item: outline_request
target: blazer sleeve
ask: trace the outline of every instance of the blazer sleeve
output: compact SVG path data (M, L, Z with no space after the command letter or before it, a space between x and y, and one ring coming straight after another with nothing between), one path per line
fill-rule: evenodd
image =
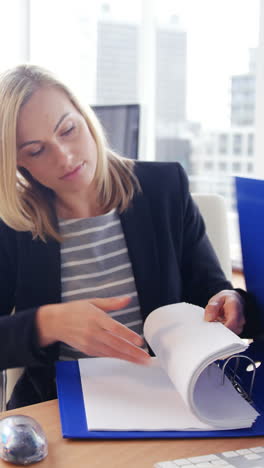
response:
M45 348L40 348L38 344L38 338L35 324L36 308L20 311L15 314L11 314L15 306L16 298L17 264L16 239L16 233L1 222L0 229L0 369L16 367L41 365L50 362L50 358L53 353L52 347Z
M180 174L183 221L181 266L184 296L185 301L205 307L209 299L215 294L224 289L232 289L232 285L226 278L221 268L220 264L206 233L204 222L198 208L192 199L186 174L182 168L178 165Z

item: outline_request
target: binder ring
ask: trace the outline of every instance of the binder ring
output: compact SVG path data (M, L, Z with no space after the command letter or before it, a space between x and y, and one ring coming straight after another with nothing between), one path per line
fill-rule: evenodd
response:
M231 359L235 358L236 360L235 366L233 370L233 375L231 379L231 381L235 388L242 392L243 393L245 398L247 399L251 399L254 383L256 372L256 365L253 359L246 355L240 354L235 354L231 356L225 361L225 362L222 368L222 385L224 385L225 375L225 369L227 365ZM251 377L250 387L248 393L245 392L245 391L237 381L236 382L237 371L239 364L240 358L244 358L248 360L249 360L253 367L252 378Z

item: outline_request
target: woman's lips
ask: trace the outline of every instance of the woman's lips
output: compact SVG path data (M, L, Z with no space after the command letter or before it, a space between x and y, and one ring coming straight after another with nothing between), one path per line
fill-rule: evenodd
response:
M68 180L73 178L77 175L79 174L79 173L82 169L85 163L83 162L77 166L74 170L65 174L64 176L60 177L60 179L64 180Z

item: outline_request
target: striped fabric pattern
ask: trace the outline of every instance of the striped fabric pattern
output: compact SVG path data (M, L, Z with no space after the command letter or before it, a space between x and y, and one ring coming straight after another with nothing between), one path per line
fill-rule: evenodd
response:
M131 297L131 301L125 309L109 312L109 315L139 334L143 335L143 325L133 273L123 232L119 217L115 209L106 214L92 218L64 220L59 221L59 228L64 240L61 246L61 270L62 302L96 297L101 298L126 295ZM60 359L76 359L87 356L61 342L60 349Z

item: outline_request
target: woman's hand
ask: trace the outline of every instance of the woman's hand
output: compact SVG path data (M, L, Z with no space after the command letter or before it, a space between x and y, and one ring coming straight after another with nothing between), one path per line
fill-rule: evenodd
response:
M57 341L61 341L71 346L88 355L95 356L105 356L118 358L142 364L147 364L150 358L149 354L140 348L143 344L143 339L139 335L110 317L106 312L125 308L131 299L128 297L117 297L115 298L102 298L86 299L57 304L46 305L39 308L37 312L36 323L39 336L39 342L41 347L51 344Z
M232 290L223 290L217 294L212 297L209 301L205 309L205 320L210 321L218 321L222 322L225 326L237 334L241 333L245 324L245 318L243 310L244 308L244 302L242 298L236 291Z

